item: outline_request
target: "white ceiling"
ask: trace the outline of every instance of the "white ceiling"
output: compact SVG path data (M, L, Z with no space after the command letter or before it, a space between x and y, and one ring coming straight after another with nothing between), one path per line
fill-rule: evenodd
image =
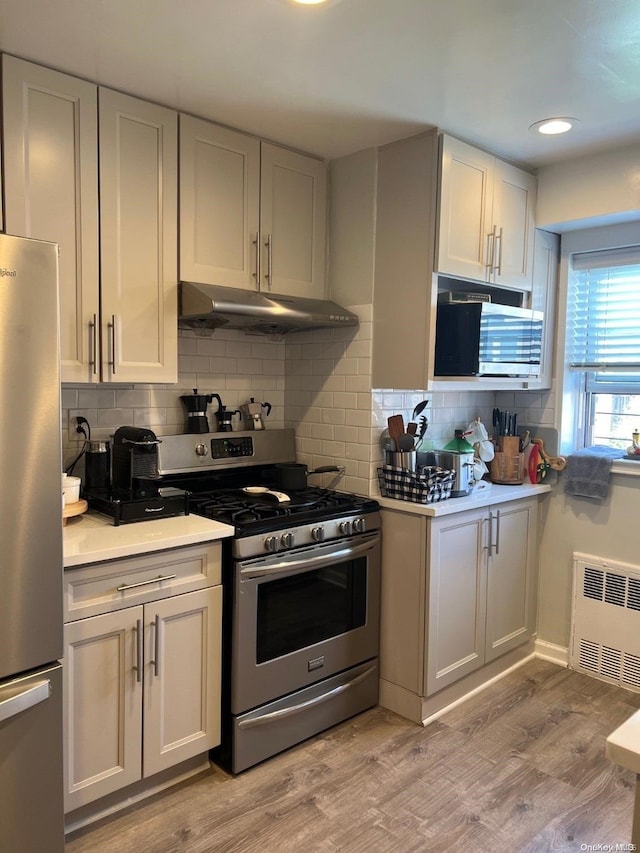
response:
M296 6L288 0L0 0L0 50L329 158L398 139L433 124L509 158L536 166L607 146L622 146L640 138L640 0L332 0L324 6ZM553 115L569 115L581 119L580 127L566 137L538 138L527 129L535 121Z

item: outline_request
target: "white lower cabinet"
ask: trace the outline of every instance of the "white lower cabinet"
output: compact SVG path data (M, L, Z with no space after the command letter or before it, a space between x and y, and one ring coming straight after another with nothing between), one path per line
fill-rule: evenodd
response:
M537 547L538 499L517 500L437 517L383 509L381 640L381 703L420 722L425 700L530 641L535 631L538 551Z
M120 592L120 609L67 622L64 629L65 773L65 812L69 812L202 753L220 743L222 588L215 572L208 571L209 581L218 579L217 585L178 594L169 584L194 584L192 570L200 550L203 565L219 566L218 546L185 549L186 573L169 581L157 580L158 576L167 577L179 560L179 552L170 552L155 564L151 557L100 564L93 575L89 566L65 574L66 585L74 587L75 602L83 589L88 610L96 608L98 600L107 601L110 595L98 577L101 571L117 585L130 587ZM154 599L131 607L124 599L128 593L135 599ZM131 572L132 583L127 583L127 574L116 571L122 562ZM100 598L93 595L100 587Z

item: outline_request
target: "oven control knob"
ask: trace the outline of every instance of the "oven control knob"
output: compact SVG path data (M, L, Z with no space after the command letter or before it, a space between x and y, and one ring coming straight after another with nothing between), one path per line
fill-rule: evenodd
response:
M295 539L294 533L290 532L287 532L281 535L281 543L283 548L293 548Z
M346 520L339 523L339 530L340 534L345 535L350 535L352 532L352 523L350 520Z
M196 455L200 457L205 457L208 453L208 448L206 444L201 443L195 446L195 451Z
M276 536L269 536L264 540L265 550L272 552L276 552L279 547L279 538Z
M320 542L324 541L325 536L325 532L323 526L316 526L311 529L311 534L313 541Z
M366 532L366 522L364 517L358 517L353 520L353 531L356 533L362 533Z

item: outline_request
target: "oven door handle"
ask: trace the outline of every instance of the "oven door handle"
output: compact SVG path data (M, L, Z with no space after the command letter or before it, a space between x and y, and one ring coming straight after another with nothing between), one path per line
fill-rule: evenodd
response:
M379 541L379 533L366 538L366 541L316 556L304 556L299 559L285 560L267 565L257 566L249 564L239 570L242 578L257 578L270 575L283 573L290 574L307 571L332 564L339 560L348 559L359 556L375 547Z
M360 683L369 677L375 670L377 666L373 665L349 681L334 688L318 696L295 705L268 713L255 718L241 721L237 724L239 729L247 729L284 719L334 698Z

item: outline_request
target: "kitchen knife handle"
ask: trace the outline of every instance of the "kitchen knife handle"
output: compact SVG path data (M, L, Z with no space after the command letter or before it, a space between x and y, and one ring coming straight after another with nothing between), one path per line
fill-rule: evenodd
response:
M143 671L143 629L142 620L138 618L135 629L136 637L136 665L133 667L136 672L136 680L138 683L142 683Z
M256 232L254 241L253 239L251 244L255 246L255 270L252 275L255 280L255 284L256 290L259 290L260 282L259 268L260 252L260 245L259 232Z
M157 612L152 626L154 629L154 658L151 662L154 668L154 675L156 678L159 674L160 641L160 616Z

